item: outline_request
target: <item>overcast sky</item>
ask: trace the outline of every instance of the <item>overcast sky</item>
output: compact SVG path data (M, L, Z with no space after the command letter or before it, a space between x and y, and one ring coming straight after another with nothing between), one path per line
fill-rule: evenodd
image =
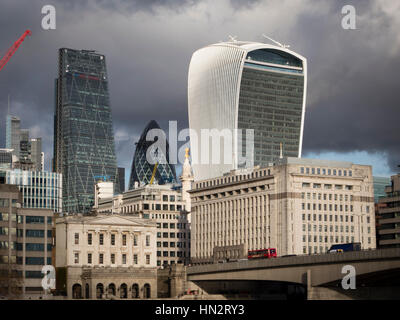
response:
M303 150L304 156L340 159L374 165L374 174L387 176L395 172L400 161L400 1L384 0L335 1L329 0L285 0L241 1L237 0L199 1L171 0L116 1L102 0L93 1L39 0L0 0L0 55L2 56L15 40L28 28L34 33L27 39L0 74L0 145L5 146L5 116L7 112L7 95L11 94L11 113L20 116L23 128L31 129L31 137L43 137L46 164L48 170L53 148L54 80L57 76L57 48L93 49L106 55L118 164L126 168L129 175L134 145L146 124L153 119L167 130L169 120L177 120L179 128L187 128L187 72L192 53L203 46L228 39L228 35L236 35L238 40L263 41L262 32L290 47L308 59L309 76ZM357 13L357 30L344 30L341 26L342 15L341 10L344 4L354 5ZM56 30L45 31L41 27L41 7L48 4L56 7Z

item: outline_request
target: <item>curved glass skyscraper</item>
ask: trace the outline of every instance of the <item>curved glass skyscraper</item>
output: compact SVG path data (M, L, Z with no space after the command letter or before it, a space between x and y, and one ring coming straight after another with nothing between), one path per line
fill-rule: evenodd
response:
M239 159L240 153L244 154L246 149L244 135L247 129L254 129L254 147L252 154L254 165L265 166L279 158L282 149L282 156L301 157L306 96L307 76L307 59L285 47L276 46L263 43L234 41L214 44L197 50L193 55L189 66L188 83L188 108L190 129L195 130L196 136L191 135L191 152L198 162L192 164L195 180L200 180L220 176L224 173L241 167ZM232 164L224 164L222 157L219 164L200 162L201 138L196 145L192 142L201 136L201 129L216 129L221 131L228 128L232 133ZM241 129L243 134L235 134L235 129Z
M155 174L154 183L161 184L172 183L176 183L176 177L175 166L169 163L169 145L166 139L166 147L164 151L160 148L152 148L155 150L149 150L150 163L147 159L146 156L148 149L154 147L155 139L147 141L146 138L150 130L155 129L161 130L158 124L155 120L151 120L144 130L139 140L136 144L136 148L133 160L132 165L129 183L129 190L133 190L136 182L140 185L146 185L150 183L155 165L157 162L157 166Z

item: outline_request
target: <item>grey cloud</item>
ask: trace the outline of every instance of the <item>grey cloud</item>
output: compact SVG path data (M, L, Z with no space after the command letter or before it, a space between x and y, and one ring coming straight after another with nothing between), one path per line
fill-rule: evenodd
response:
M342 2L336 1L218 1L114 1L53 1L57 11L57 31L44 31L40 28L41 14L39 9L49 1L20 1L2 0L0 11L0 54L4 52L27 28L31 28L34 34L25 41L10 62L0 73L1 144L5 142L5 119L8 92L12 97L12 111L21 117L23 128L39 126L44 139L47 166L52 155L54 99L54 80L57 75L57 50L61 47L93 49L106 54L115 133L123 132L127 139L116 140L118 162L129 170L134 148L134 142L150 119L156 119L163 129L168 129L168 120L177 120L179 129L188 127L187 112L187 72L192 53L202 46L223 40L230 34L237 35L239 39L262 41L261 34L266 33L282 42L292 44L292 49L308 57L309 67L308 99L304 137L304 152L362 150L389 154L389 163L394 170L399 160L399 131L397 123L400 115L398 75L400 70L399 39L392 26L397 23L396 14L387 13L373 1L353 1L359 15L357 31L345 31L340 27ZM281 5L292 10L280 10Z

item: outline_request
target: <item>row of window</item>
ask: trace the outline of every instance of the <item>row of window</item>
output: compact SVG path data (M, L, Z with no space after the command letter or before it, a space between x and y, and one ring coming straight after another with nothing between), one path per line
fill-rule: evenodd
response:
M104 264L104 254L99 252L98 257L98 264L100 265ZM93 254L88 252L87 257L87 264L93 264ZM74 253L74 262L75 264L79 264L80 253ZM115 264L116 262L116 254L112 253L110 255L110 260L111 264ZM122 264L127 264L127 254L122 254L121 257ZM133 264L136 265L138 264L138 255L134 253L133 258ZM150 263L150 254L146 254L145 257L145 262L148 266Z
M346 177L347 176L352 177L352 170L335 169L317 168L311 167L313 168L307 167L300 167L300 173L303 174L329 175L338 176L342 176Z
M186 242L169 242L165 241L163 242L159 241L158 243L157 241L157 247L167 247L176 248L174 247L182 248L186 248Z
M186 257L186 252L184 251L157 251L157 257Z
M115 247L116 241L116 235L117 234L113 233L110 236L110 244ZM93 244L93 235L92 233L88 233L87 242L88 246ZM79 233L75 233L74 236L74 242L76 246L77 244L78 246L80 237ZM127 246L127 234L122 234L122 244L123 246ZM99 245L104 245L104 234L100 232L99 237ZM150 246L151 240L151 236L146 234L145 243L146 246ZM134 235L133 238L133 244L134 246L138 246L138 235Z
M328 215L329 217L329 222L333 222L333 218L335 222L339 222L339 218L341 223L342 222L354 222L354 217L352 216L347 215L343 216L344 215L340 215L316 214L302 214L302 220L305 221L307 216L307 221L317 221L317 217L318 217L318 221L323 221L327 222L328 220ZM370 218L369 216L365 218L367 219L367 223L370 223Z
M323 208L322 210L322 205L320 202L319 204L313 203L312 205L312 209L311 208L311 204L309 203L302 203L302 210L311 210L317 211L315 210L323 211L321 210L328 211L337 211L344 212L342 211L349 212L347 211L353 212L354 210L353 205L347 206L349 205L340 205L334 204L336 205L328 204L323 204ZM369 206L367 206L367 213L369 213Z
M163 210L164 211L180 211L183 209L182 205L174 205L162 204L164 205L158 204L151 204L151 210L155 210L159 211ZM146 203L144 203L143 206L143 210L150 210L150 204Z
M184 232L172 233L165 232L161 233L162 232L157 232L157 238L175 238L175 234L177 237L177 238L184 239L186 239L186 233ZM190 233L188 233L188 238L190 238Z
M313 184L304 182L302 184L303 189L304 188L311 188L311 184L313 189L321 189L322 187L327 190L330 190L334 188L336 190L346 190L350 191L353 190L353 186L349 185L344 185L336 184L334 185L330 184L312 183Z
M162 228L167 229L167 228L174 229L175 229L176 224L174 223L162 223ZM185 229L186 227L186 223L178 223L177 226L178 229ZM161 223L157 223L157 228L161 228Z
M349 232L354 233L354 226L350 226L346 225L347 226L340 225L342 226L335 225L335 229L331 224L329 227L329 232L339 232L339 226L340 228L340 232L344 232L349 233ZM326 225L319 225L318 232L328 232L328 226ZM317 225L314 225L308 224L308 231L311 232L313 228L314 233L315 232L317 232ZM305 224L303 224L303 232L307 231L305 230L307 229ZM369 233L371 233L371 227L367 227L368 234Z
M258 171L246 174L238 174L238 175L221 178L209 181L195 183L195 188L202 188L220 185L234 182L245 181L249 179L250 179L269 176L271 175L271 170L269 169L264 169L266 170Z
M336 194L316 193L312 193L312 199L315 200L333 200L338 201L336 200L343 201L353 201L354 198L353 195L341 194ZM311 193L308 193L302 192L301 197L302 199L306 199L306 195L308 200L311 200Z

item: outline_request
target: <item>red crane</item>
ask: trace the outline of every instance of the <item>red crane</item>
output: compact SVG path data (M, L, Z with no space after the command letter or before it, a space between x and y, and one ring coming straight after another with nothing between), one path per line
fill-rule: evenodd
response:
M0 61L0 72L2 69L7 63L13 55L17 50L27 36L32 34L30 30L26 30L20 38L10 47L5 55Z

